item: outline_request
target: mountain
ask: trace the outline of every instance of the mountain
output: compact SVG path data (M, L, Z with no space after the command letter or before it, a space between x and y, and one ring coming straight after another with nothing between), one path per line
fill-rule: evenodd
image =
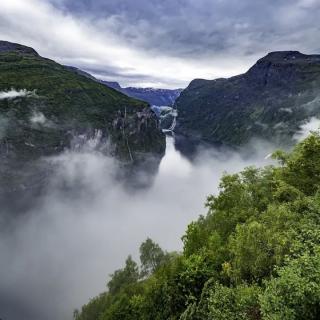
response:
M292 141L292 137L302 123L311 117L320 115L320 55L306 55L296 51L285 51L281 52L271 52L260 60L244 74L225 79L207 80L199 79L193 80L187 88L182 92L175 105L179 112L178 123L176 131L184 134L202 139L212 143L219 143L236 146L245 143L254 137L269 139L281 144L285 144Z
M45 156L55 155L69 148L77 148L90 139L94 139L98 149L109 142L109 147L106 151L127 163L138 163L151 154L156 158L161 158L165 150L165 138L159 127L157 118L150 108L147 103L131 98L90 78L87 74L80 74L77 69L63 66L51 60L41 57L34 49L0 40L0 154L1 158L0 173L0 179L7 190L13 190L19 186L27 188L33 185L35 176L30 177L25 174L25 168ZM38 174L36 178L42 180L42 176Z
M118 91L123 92L125 91L125 88L122 88L118 82L110 81L104 81L100 80L100 82Z
M139 88L129 87L123 88L116 82L100 81L103 83L110 87L111 87L131 97L139 99L147 102L152 105L159 106L172 106L182 91L182 89L166 89L144 88Z

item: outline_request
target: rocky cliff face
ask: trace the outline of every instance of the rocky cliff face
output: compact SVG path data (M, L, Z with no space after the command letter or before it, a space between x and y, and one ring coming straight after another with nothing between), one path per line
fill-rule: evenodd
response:
M240 145L255 137L270 139L280 144L290 143L291 138L298 129L302 122L310 117L320 115L320 55L305 55L296 51L286 51L284 52L273 52L258 61L247 73L227 79L206 80L198 79L191 82L187 89L182 92L176 103L179 112L178 125L176 130L189 135L196 136L207 141L232 145Z
M137 164L147 158L149 154L160 160L165 150L165 138L158 125L158 121L155 115L146 103L131 98L67 67L40 56L33 49L16 44L5 42L0 42L0 180L7 182L1 184L8 190L31 188L32 185L38 185L39 180L44 179L46 173L29 176L26 172L32 172L25 169L32 166L43 157L57 154L69 148L79 147L89 139L99 139L97 146L101 151L117 157L125 163ZM100 148L102 144L108 147Z

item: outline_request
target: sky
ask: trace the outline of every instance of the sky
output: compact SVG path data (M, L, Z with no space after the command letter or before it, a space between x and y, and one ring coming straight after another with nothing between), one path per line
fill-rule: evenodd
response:
M186 87L193 78L211 79L230 76L245 72L258 59L270 51L285 50L298 50L305 53L320 53L320 25L318 21L320 14L320 0L314 0L134 0L11 0L0 2L0 39L19 43L31 46L43 56L53 59L60 63L75 66L89 72L98 78L111 81L117 81L123 86L129 86L175 88Z

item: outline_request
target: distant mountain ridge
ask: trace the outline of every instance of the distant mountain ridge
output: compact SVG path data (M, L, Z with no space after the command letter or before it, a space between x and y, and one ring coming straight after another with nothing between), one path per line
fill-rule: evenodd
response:
M313 116L320 116L320 55L306 55L296 51L281 51L270 53L261 59L244 74L225 79L207 80L199 79L193 80L177 99L175 104L179 113L177 131L188 135L195 136L213 143L221 143L229 145L242 145L254 137L259 137L272 140L281 144L288 143L303 121Z
M108 86L117 90L131 97L145 101L152 105L159 106L172 106L176 100L179 96L183 89L166 89L146 88L142 88L128 87L122 88L118 82L100 81Z

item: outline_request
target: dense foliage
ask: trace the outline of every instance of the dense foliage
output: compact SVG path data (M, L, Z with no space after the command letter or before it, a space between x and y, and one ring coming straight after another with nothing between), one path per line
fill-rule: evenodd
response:
M225 175L221 180L219 196L209 196L207 203L208 213L189 225L183 239L184 249L182 254L167 254L149 239L140 248L142 266L139 271L138 265L129 257L124 268L115 272L108 284L108 291L90 301L80 312L75 312L75 320L119 320L123 319L160 320L198 320L207 319L218 320L261 319L270 320L319 319L320 311L320 135L315 133L296 146L291 153L278 152L273 156L279 160L281 166L270 166L260 169L250 167L237 174Z

